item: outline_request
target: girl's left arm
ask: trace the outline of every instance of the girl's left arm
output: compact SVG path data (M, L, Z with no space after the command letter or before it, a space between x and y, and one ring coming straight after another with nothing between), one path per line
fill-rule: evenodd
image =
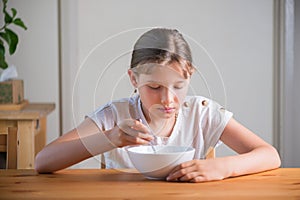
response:
M233 119L230 119L221 136L221 141L239 154L239 155L202 160L194 160L183 163L175 168L174 169L166 179L173 182L175 180L184 181L198 182L216 180L221 180L225 178L260 172L272 169L278 168L281 163L279 155L275 148L260 138L251 131Z

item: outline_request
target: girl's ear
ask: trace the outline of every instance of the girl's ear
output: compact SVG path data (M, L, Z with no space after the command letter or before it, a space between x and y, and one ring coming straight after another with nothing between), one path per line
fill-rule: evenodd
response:
M128 74L131 82L134 87L137 88L138 87L136 74L130 69L128 69Z

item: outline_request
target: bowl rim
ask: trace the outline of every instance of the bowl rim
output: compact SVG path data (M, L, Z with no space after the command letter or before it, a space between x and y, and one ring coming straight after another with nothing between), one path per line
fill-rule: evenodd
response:
M180 147L185 148L185 151L179 152L169 152L159 153L157 154L153 152L139 152L131 151L130 149L134 148L143 147L151 147L151 145L133 145L129 146L126 146L125 149L128 153L148 155L169 155L180 154L184 153L191 152L195 151L195 148L190 146L171 145L155 145L153 146L157 146L174 147Z

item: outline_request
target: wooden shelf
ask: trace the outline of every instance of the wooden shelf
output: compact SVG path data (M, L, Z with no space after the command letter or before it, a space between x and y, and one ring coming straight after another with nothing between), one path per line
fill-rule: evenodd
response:
M22 120L29 119L37 119L39 118L47 115L55 109L55 104L53 103L28 103L23 109L19 110L1 110L0 108L0 119L13 120L24 119Z
M29 103L28 100L22 100L24 101L19 104L0 104L0 111L7 111L16 110L20 110L24 108Z

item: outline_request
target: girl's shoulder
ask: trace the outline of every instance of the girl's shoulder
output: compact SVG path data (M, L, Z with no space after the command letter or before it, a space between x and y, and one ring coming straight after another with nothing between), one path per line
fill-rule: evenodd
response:
M194 107L197 106L203 107L203 106L205 107L213 103L217 103L211 99L208 98L203 96L186 96L185 100L183 104L185 106L190 105Z
M224 106L212 99L202 96L187 96L184 101L182 106L183 110L189 111L192 112L199 112L203 114L206 113L204 112L205 110L207 114L209 112L223 111L222 112L226 110Z
M94 112L102 112L109 111L117 109L117 110L121 109L125 109L131 106L139 105L138 104L139 100L139 96L134 96L132 97L126 98L122 98L115 100L110 101L103 105L97 108Z
M128 98L122 98L108 102L105 104L99 107L94 111L88 115L89 117L94 118L98 118L98 120L107 121L117 122L122 119L139 116L138 115L139 110L139 106L140 99L139 101L139 96L136 95Z
M123 98L116 100L111 101L99 107L94 111L86 116L90 118L103 130L104 129L108 129L112 127L122 119L129 118L131 113L129 111L134 110L132 111L136 112L138 103L139 102L139 98L135 97L132 97L128 98Z

